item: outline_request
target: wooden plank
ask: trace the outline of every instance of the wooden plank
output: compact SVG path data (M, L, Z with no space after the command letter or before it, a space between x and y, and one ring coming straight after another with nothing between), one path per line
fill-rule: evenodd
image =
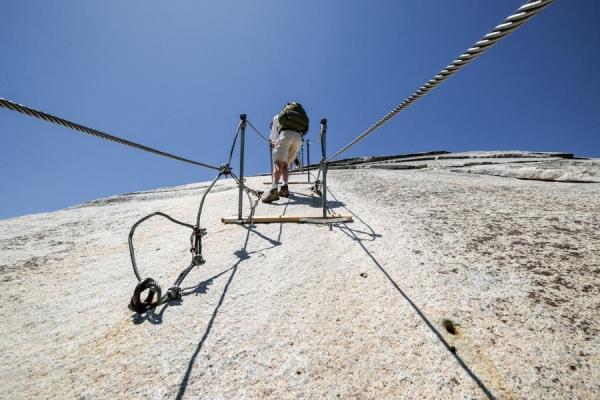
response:
M314 184L314 182L310 182L306 181L304 182L288 182L288 185L302 184L311 185L309 184ZM273 183L269 182L263 182L264 185L270 185Z
M353 220L351 216L339 216L337 217L331 217L327 218L319 217L302 217L301 222L304 223L327 224L328 223L342 223L349 222L349 223L353 222Z
M240 220L236 218L223 218L221 219L224 224L251 224L284 223L330 223L353 222L352 217L347 215L333 215L328 217L316 216L299 216L285 215L283 216L258 216L251 219L247 218Z

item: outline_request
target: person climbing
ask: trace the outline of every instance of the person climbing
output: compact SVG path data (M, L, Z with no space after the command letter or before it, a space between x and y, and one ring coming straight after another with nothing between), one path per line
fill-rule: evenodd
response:
M309 119L301 104L294 102L289 102L273 119L271 126L270 140L273 153L274 164L271 190L263 196L262 203L270 203L279 199L279 197L289 197L288 181L289 165L295 160L302 143L302 136L308 132L309 123ZM279 181L281 177L283 182L279 190Z

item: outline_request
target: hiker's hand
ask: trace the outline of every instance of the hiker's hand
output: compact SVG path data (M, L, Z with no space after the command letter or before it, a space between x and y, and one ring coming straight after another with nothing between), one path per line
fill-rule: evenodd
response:
M275 147L275 143L272 141L270 141L270 147L273 149Z

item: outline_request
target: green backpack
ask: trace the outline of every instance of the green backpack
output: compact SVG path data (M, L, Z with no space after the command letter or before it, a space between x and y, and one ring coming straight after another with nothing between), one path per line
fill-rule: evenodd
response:
M278 131L291 130L296 131L303 135L307 133L309 128L309 119L301 104L294 102L289 102L278 115L278 119L280 127Z

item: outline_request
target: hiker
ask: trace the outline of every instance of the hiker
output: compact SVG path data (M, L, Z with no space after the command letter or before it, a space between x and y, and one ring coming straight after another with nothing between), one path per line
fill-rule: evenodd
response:
M288 180L289 165L295 160L302 143L302 136L308 132L309 120L306 113L301 105L295 102L290 102L274 117L271 126L270 140L273 153L274 164L271 190L263 196L262 203L270 203L279 199L279 197L289 197ZM281 177L283 182L279 190L279 181Z

